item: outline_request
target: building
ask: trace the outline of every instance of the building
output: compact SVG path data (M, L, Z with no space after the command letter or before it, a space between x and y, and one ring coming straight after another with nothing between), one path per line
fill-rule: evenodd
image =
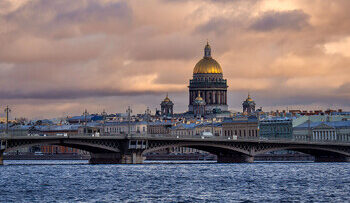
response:
M149 123L147 126L147 133L150 134L170 134L170 130L173 124L170 120L169 122L157 122Z
M173 102L169 99L168 95L166 95L165 99L162 101L160 105L161 105L161 115L164 116L172 116L173 114L173 106L174 106Z
M222 127L221 122L216 122L212 121L210 122L194 122L180 123L176 123L171 127L171 131L170 134L174 136L181 136L185 137L196 136L208 135L208 133L214 136L221 136L222 134Z
M97 136L102 134L103 132L103 123L93 122L89 122L91 123L87 123L83 125L80 125L78 129L78 134L89 134L93 135L92 134Z
M170 130L170 134L174 136L188 136L188 137L197 135L196 132L196 123L177 123L173 125Z
M261 138L272 139L292 139L293 137L293 132L292 119L286 118L268 118L270 119L263 120L259 122L259 134Z
M293 119L293 127L295 127L308 122L314 123L315 122L328 122L341 121L345 121L349 119L345 116L347 115L304 115Z
M190 80L189 86L189 106L188 111L194 113L194 103L199 94L206 104L205 107L206 112L210 113L218 111L228 111L227 100L227 80L223 78L223 73L222 69L220 65L216 60L212 58L211 53L211 48L208 42L204 49L204 56L195 66L193 72L193 79Z
M210 133L214 136L222 136L222 123L212 121L212 122L208 123L210 122L201 123L195 126L195 131L196 135L202 135Z
M258 138L258 121L257 117L253 116L232 120L226 120L222 122L222 128L223 136L237 136L237 138L247 138L249 139Z
M50 136L50 135L55 136L70 135L74 135L78 133L79 125L50 125L48 126L33 126L37 131L37 133L41 135L45 135ZM32 128L31 130L33 130Z
M255 112L255 105L256 105L252 98L251 99L250 94L248 94L248 96L246 100L242 103L243 109L243 113L245 113L250 114Z
M105 123L103 127L104 129L104 134L116 135L121 134L128 134L129 131L129 129L131 134L139 134L143 135L147 134L147 123L146 121L132 122L125 121L121 122L109 122Z
M70 124L77 124L88 122L101 121L103 120L103 116L99 115L84 115L80 116L76 116L68 118L67 117L67 122Z
M334 121L326 122L328 121L316 122L311 122L309 121L298 126L294 127L293 132L294 132L294 136L296 140L311 141L331 141L350 142L350 121Z
M200 95L200 92L198 92L198 96L196 98L193 103L193 114L197 117L203 117L206 113L206 103Z

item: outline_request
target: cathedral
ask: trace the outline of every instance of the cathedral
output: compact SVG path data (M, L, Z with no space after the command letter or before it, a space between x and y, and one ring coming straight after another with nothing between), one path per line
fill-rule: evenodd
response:
M193 115L196 117L203 117L207 115L211 116L215 115L216 116L220 115L220 117L226 116L230 116L230 111L228 111L227 98L227 80L223 78L223 73L222 69L220 65L216 60L212 58L211 52L211 48L208 42L204 48L204 55L202 59L198 61L193 70L193 78L189 82L189 99L188 112L184 113L187 115ZM169 99L168 94L161 103L161 110L158 115L167 116L174 116L173 109L174 103ZM255 107L256 106L255 101L251 97L249 93L247 99L243 101L242 105L243 109L243 114L249 115L254 114L256 110ZM259 110L261 111L261 107Z
M222 69L220 65L216 60L212 58L211 53L211 48L208 42L204 49L204 56L195 66L193 72L193 79L190 80L189 86L189 104L188 109L190 113L199 114L198 109L196 109L197 104L199 98L203 100L202 105L205 104L205 114L218 113L223 112L228 110L227 99L227 80L223 78L223 73Z

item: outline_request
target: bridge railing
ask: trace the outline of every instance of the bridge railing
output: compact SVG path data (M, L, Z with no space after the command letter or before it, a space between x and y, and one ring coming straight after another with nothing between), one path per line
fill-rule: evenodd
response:
M312 139L312 137L305 138L299 138L295 136L287 138L279 137L268 137L270 138L262 137L250 137L228 136L212 136L194 135L188 136L190 135L182 135L160 134L150 134L134 133L130 135L125 134L105 133L102 134L98 133L81 133L83 134L75 133L16 133L10 133L6 134L4 133L0 133L0 138L4 137L9 138L22 136L37 137L64 137L68 138L81 137L96 137L130 138L155 138L178 139L197 139L214 140L249 141L262 141L260 142L269 141L273 141L305 143L350 143L350 136L346 138L349 140L320 140Z

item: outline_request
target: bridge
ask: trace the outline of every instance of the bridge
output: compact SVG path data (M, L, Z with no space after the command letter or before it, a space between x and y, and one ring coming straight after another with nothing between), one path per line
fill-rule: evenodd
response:
M291 150L300 152L314 156L316 162L350 162L350 142L324 141L323 142L310 140L306 141L288 140L268 140L259 138L253 139L233 139L233 137L203 137L197 136L187 137L164 135L145 135L141 136L135 135L129 136L125 135L115 136L101 136L97 137L92 135L45 136L0 136L1 145L0 146L0 165L3 164L3 153L9 151L25 147L37 145L53 145L64 146L84 150L90 153L91 157L88 163L95 164L138 164L143 163L145 154L156 151L173 147L188 147L208 152L216 155L219 163L248 163L253 162L256 155L279 150Z

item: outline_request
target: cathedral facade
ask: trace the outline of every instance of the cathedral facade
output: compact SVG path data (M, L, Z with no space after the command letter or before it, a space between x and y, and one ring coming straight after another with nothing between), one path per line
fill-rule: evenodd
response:
M223 78L223 73L222 69L220 65L216 60L212 58L211 53L211 48L208 42L204 49L204 56L195 66L193 72L193 79L190 80L189 86L189 104L188 108L189 112L195 113L194 107L196 98L198 97L202 98L205 102L205 109L206 113L213 113L226 111L228 110L227 99L227 80Z

